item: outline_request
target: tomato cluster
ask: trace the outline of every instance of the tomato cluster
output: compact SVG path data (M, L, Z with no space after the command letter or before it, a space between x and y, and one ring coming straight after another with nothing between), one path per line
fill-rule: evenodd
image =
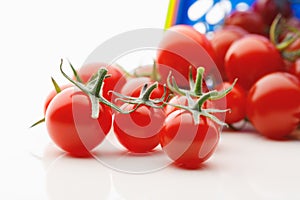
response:
M61 73L69 80L70 84L60 86L52 79L55 89L49 93L45 103L44 110L45 118L39 122L45 121L48 132L51 138L58 147L72 155L78 157L90 156L92 151L103 141L111 130L121 145L131 152L138 153L145 153L154 151L158 146L178 165L187 168L197 168L213 154L219 141L221 127L226 124L213 114L226 112L227 110L216 109L212 103L214 99L219 101L233 88L230 84L227 89L209 91L205 86L203 79L205 69L201 67L196 70L197 74L194 79L192 75L193 71L190 67L189 89L179 88L174 77L170 73L167 79L163 80L156 62L151 66L137 68L134 75L125 72L117 66L103 63L93 63L85 65L77 70L70 64L74 74L71 78L63 71L63 60L60 66Z
M256 0L249 10L243 11L235 11L226 17L224 26L214 32L211 41L217 56L216 62L225 84L238 78L238 82L233 90L227 97L227 103L232 112L226 115L226 122L232 124L244 120L249 121L259 133L269 138L278 140L287 139L296 131L300 123L300 104L299 100L300 96L299 67L299 42L300 30L299 21L292 13L290 2L285 0L280 1L272 0Z
M60 67L61 72L71 83L60 86L52 79L55 88L46 99L44 110L45 118L36 123L45 121L49 135L57 146L72 155L81 157L90 156L92 151L104 140L110 131L115 135L117 140L130 152L139 153L153 152L155 148L160 147L172 161L180 166L188 168L197 168L211 156L215 150L219 141L222 128L228 124L232 127L236 123L246 119L262 134L273 139L284 139L297 129L300 123L300 94L299 65L300 23L290 13L288 0L280 2L273 0L257 0L251 9L246 11L236 11L226 18L224 26L214 32L210 38L188 25L176 25L166 30L164 35L157 49L157 55L153 65L138 67L133 75L118 66L104 63L91 63L83 66L77 70L70 64L73 72L73 77L69 77L64 71L62 61Z

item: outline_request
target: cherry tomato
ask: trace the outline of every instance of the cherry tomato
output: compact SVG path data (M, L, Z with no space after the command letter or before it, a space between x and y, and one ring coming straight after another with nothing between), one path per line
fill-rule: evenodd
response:
M262 18L267 25L271 25L273 21L278 14L280 14L284 17L287 18L292 16L292 12L291 5L289 1L290 0L257 0L253 3L252 8L252 10L258 13Z
M268 33L267 30L267 28L261 16L257 13L250 10L246 11L235 11L225 18L225 23L224 21L225 26L230 25L240 26L240 27L244 29L250 33L256 34L265 35Z
M225 109L227 108L231 110L230 111L226 113L225 120L226 124L232 124L238 122L242 120L246 117L246 103L247 95L243 88L241 87L237 84L235 84L233 88L226 96L226 108L222 108ZM228 82L225 82L218 86L218 90L223 90L229 88L232 84ZM213 103L216 104L216 102Z
M162 129L165 117L165 114L162 109L157 109L142 105L133 112L129 114L123 114L119 112L115 114L113 124L114 132L117 138L121 144L131 152L140 153L144 153L152 151L159 143L159 133ZM136 105L130 104L124 104L122 107L123 110L130 110L134 109Z
M101 143L110 130L112 122L112 116L111 109L100 103L100 113L98 118L96 119L91 118L91 103L89 97L84 93L75 88L68 88L62 91L53 98L48 107L45 118L47 129L50 136L54 143L63 150L75 156L87 156L91 150Z
M202 34L192 27L187 25L175 25L167 30L159 45L158 50L157 57L158 69L162 79L162 83L165 83L170 72L171 71L177 82L180 87L187 88L189 87L188 81L189 73L189 67L192 66L192 69L195 79L196 69L201 66L205 68L207 72L210 72L210 68L216 67L214 62L215 58L215 53L212 47L211 43L204 34Z
M247 31L238 26L226 26L221 29L215 31L211 39L211 43L214 50L216 54L216 63L221 75L223 80L226 81L228 80L225 70L224 63L225 55L228 49L233 42L239 39L248 33Z
M48 95L46 98L44 105L44 116L46 113L46 111L49 105L52 100L58 93L57 94L56 90L52 90ZM71 84L67 84L60 86L60 89L63 90L72 86Z
M267 75L258 80L253 86L250 91L248 95L247 104L247 114L248 118L255 128L263 135L269 138L276 139L283 139L287 136L294 130L295 130L300 123L300 80L296 77L288 73L284 72L276 72Z
M160 134L160 143L162 147L164 152L178 165L185 168L196 168L200 167L203 162L210 158L215 150L220 138L220 134L216 125L209 119L205 117L201 116L199 124L195 124L191 113L187 111L181 110L176 110L167 116L164 126Z
M126 82L126 77L118 67L113 65L109 65L105 63L91 63L86 65L85 65L79 69L77 73L84 83L87 83L93 75L97 73L97 72L101 67L105 67L108 71L107 74L111 76L107 78L104 81L103 91L103 95L106 99L111 100L113 94L108 91L112 90L117 92L121 92L120 91L122 87Z
M245 91L248 91L251 87L258 79L267 74L277 71L283 71L285 67L283 60L279 52L273 44L266 38L262 36L254 34L249 34L238 40L231 45L228 50L225 57L225 67L226 73L230 82L234 82L234 79L238 78L239 84Z

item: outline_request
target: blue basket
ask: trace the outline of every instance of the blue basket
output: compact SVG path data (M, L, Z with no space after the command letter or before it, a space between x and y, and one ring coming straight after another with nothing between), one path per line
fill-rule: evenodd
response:
M255 0L170 0L168 14L166 22L166 28L178 24L184 24L191 25L201 32L205 33L211 31L213 31L221 25L223 24L225 16L232 12L236 10L246 10L253 4ZM294 14L297 18L300 18L300 0L290 0L291 4Z

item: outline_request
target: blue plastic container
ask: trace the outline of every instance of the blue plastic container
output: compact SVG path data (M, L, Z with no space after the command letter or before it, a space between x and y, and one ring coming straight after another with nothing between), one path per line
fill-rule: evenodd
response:
M232 12L236 10L246 10L253 4L255 0L170 0L168 14L166 22L166 28L178 24L186 24L191 25L201 32L206 33L210 31L213 31L223 24L225 16ZM300 0L290 0L293 11L296 17L300 18Z

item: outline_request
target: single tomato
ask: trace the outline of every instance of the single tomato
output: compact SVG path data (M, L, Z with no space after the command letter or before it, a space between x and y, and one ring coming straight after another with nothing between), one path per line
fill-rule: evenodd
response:
M167 30L159 44L157 54L157 58L158 70L161 77L161 82L165 84L170 71L175 78L179 86L185 88L189 88L188 76L189 78L189 68L192 67L192 72L195 79L196 73L196 67L204 67L208 73L214 68L216 68L215 60L216 56L213 48L211 42L207 39L206 35L199 32L191 26L187 25L175 25Z
M267 74L277 71L283 71L285 67L283 60L280 53L272 43L266 38L262 36L254 34L249 34L238 40L231 45L228 50L225 57L225 67L226 73L230 82L234 82L234 79L238 78L239 84L245 91L248 91L257 80Z
M116 136L119 142L127 149L132 152L137 153L146 153L152 151L159 143L159 134L163 126L165 118L165 112L161 109L153 108L145 105L141 105L133 112L129 114L124 114L119 112L115 114L113 125L113 129ZM124 104L121 108L126 111L132 110L138 105L128 104Z
M300 80L296 77L291 74L284 72L275 72L265 76L260 79L254 84L249 92L247 100L247 114L248 118L255 128L263 135L269 138L276 139L284 139L290 134L299 126L300 122Z
M220 138L220 134L218 128L214 122L207 118L202 116L200 118L200 124L195 124L192 114L190 112L182 110L176 110L168 115L166 119L162 130L160 134L160 143L164 151L168 156L172 160L178 165L184 168L197 168L201 166L201 164L211 157L216 148Z
M112 119L112 113L110 108L100 103L100 113L98 118L96 119L91 118L91 103L89 98L86 94L74 87L70 87L62 91L53 98L48 107L45 118L47 130L54 143L63 150L75 156L85 156L90 155L90 151L100 144L111 129Z

